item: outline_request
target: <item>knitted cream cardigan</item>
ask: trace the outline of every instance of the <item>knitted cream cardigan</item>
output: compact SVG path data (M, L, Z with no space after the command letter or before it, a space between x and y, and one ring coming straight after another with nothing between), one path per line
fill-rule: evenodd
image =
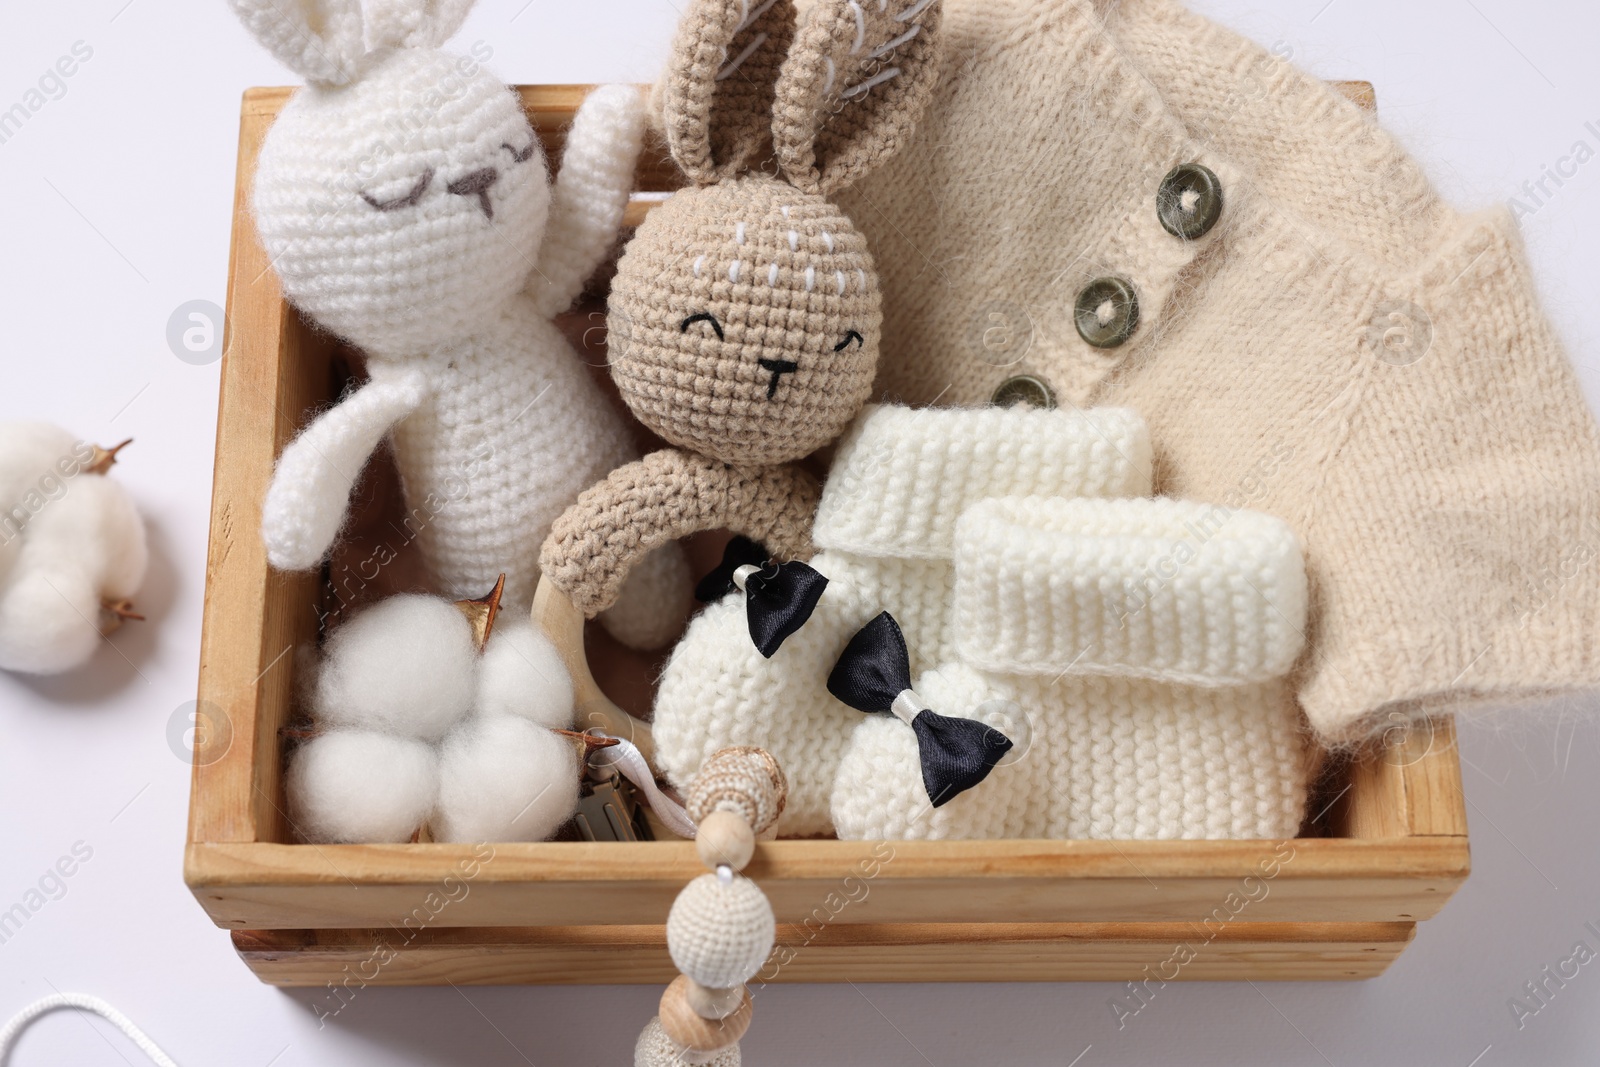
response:
M1571 369L1536 302L1512 216L1501 208L1464 216L1440 200L1418 167L1372 119L1318 80L1167 0L945 0L948 46L943 84L913 144L842 202L871 240L883 276L885 319L880 394L913 404L983 405L1002 381L1022 373L1044 380L1063 404L1130 406L1146 418L1156 449L1156 491L1284 517L1301 536L1312 586L1311 645L1298 676L1298 699L1325 741L1353 740L1403 715L1469 697L1502 698L1600 686L1600 441ZM1173 166L1198 161L1219 176L1225 199L1220 223L1194 242L1171 236L1158 221L1157 190ZM1125 278L1139 299L1139 326L1124 346L1100 350L1081 341L1073 320L1076 297L1093 278ZM994 326L1005 344L984 348Z

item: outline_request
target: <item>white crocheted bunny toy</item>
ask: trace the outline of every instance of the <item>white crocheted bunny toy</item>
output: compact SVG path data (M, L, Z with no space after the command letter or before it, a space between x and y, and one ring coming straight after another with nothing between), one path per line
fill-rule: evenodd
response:
M284 451L264 503L262 529L271 564L282 569L309 569L324 559L343 524L353 483L370 455L390 432L406 496L407 521L442 594L455 599L481 595L505 572L507 605L527 607L537 581L537 552L554 518L584 489L636 455L624 424L551 320L572 304L617 237L643 135L643 103L634 87L604 86L584 101L570 133L553 193L543 150L514 92L470 58L439 51L473 6L467 0L287 0L229 0L245 27L306 82L280 113L262 148L253 192L257 229L290 301L319 325L363 350L371 381L320 416ZM679 553L669 547L637 568L607 625L622 641L640 647L658 647L674 636L687 612L689 578Z
M871 839L986 837L1293 837L1303 812L1310 767L1292 690L1284 679L1301 648L1306 596L1299 546L1284 523L1253 513L1151 498L1151 443L1141 418L1128 410L918 409L870 407L839 447L817 514L813 566L831 580L811 620L768 661L751 649L737 600L718 601L696 618L664 671L655 709L656 755L671 780L686 781L709 754L726 745L760 745L784 763L791 787L779 834ZM885 611L905 634L914 706L985 722L1015 745L983 782L935 805L925 785L918 734L895 716L862 714L830 694L829 681L851 639Z

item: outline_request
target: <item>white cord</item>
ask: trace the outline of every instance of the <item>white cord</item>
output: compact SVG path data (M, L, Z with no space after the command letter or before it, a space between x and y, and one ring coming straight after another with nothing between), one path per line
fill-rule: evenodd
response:
M100 998L77 993L61 993L43 998L29 1005L12 1017L0 1031L0 1066L6 1063L13 1045L23 1030L37 1018L51 1011L67 1008L91 1012L104 1017L132 1041L149 1059L160 1067L178 1067L175 1061L169 1057L129 1019L114 1007Z
M645 795L647 803L669 829L681 837L692 839L696 836L697 827L684 808L663 793L657 786L654 775L643 755L633 743L619 737L617 745L598 750L590 760L593 765L607 769L615 768ZM596 731L601 736L613 736Z

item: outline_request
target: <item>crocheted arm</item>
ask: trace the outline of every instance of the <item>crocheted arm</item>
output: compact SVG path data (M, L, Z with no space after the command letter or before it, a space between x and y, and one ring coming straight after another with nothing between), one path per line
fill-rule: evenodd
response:
M634 86L610 85L595 89L581 106L570 130L552 198L549 221L536 268L530 279L529 290L541 312L550 318L570 308L616 239L633 184L636 164L643 145L645 115L640 93Z
M778 560L809 559L814 552L809 533L822 489L814 477L796 467L740 468L678 450L663 450L621 468L590 489L556 521L541 551L541 572L590 619L612 605L632 565L659 546L699 531L727 529L762 543Z
M365 463L389 429L421 404L426 392L425 378L418 372L371 381L341 403L319 416L282 452L263 505L262 532L270 564L281 570L304 570L316 566L328 552L344 522L349 496Z

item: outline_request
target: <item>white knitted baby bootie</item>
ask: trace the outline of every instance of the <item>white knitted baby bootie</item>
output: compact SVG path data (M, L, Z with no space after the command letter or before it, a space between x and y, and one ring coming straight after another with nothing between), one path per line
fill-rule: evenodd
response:
M912 681L919 700L941 715L977 718L1004 732L1006 719L1027 718L1015 750L979 785L935 807L923 785L922 756L913 732L893 717L875 716L859 723L838 768L831 813L841 839L1062 838L1130 839L1278 838L1295 836L1303 816L1311 762L1288 674L1303 646L1307 591L1299 542L1286 524L1262 514L1182 501L1007 498L968 507L955 526L952 657Z
M810 563L830 581L811 619L768 660L752 646L742 597L730 596L710 605L694 620L663 672L655 709L655 737L660 767L674 783L686 783L710 755L727 746L755 745L772 753L789 775L789 801L777 828L783 836L823 835L834 829L828 808L842 756L863 715L830 696L826 680L853 634L883 610L893 614L905 636L914 675L955 657L952 561L957 516L972 503L998 496L1130 497L1151 492L1151 449L1143 421L1131 410L1109 409L1073 412L991 408L975 410L869 407L842 442L828 477L812 538L820 551Z

